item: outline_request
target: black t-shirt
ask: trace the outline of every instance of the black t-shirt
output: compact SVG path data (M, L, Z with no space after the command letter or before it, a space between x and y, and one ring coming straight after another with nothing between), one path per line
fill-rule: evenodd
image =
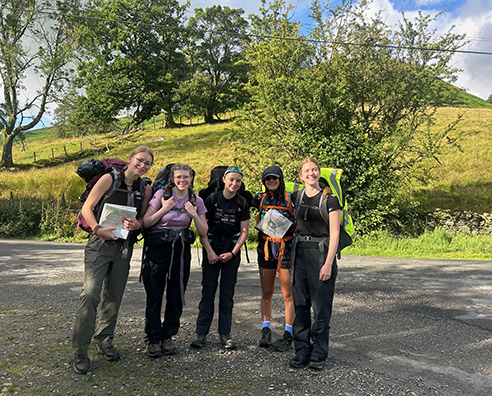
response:
M304 192L302 200L296 208L295 206L296 220L296 225L295 232L297 235L317 237L329 237L329 227L324 221L318 208L322 191L312 197L308 197ZM327 206L328 212L335 210L341 210L342 208L339 203L338 198L333 194L329 194L324 202ZM292 200L294 204L296 203L298 194L303 190L293 193Z
M207 211L206 215L208 223L209 232L215 235L227 236L231 236L241 231L236 226L236 214L238 209L237 200L237 195L230 199L225 199L221 190L217 195L215 208L212 209L211 196L207 197L205 204ZM249 207L245 200L243 200L243 206L241 210L241 222L250 219Z

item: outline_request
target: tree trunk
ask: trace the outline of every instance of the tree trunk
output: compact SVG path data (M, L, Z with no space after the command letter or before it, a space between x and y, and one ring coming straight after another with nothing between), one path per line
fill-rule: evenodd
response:
M214 115L213 110L209 105L209 107L206 112L204 116L204 119L205 123L210 123L214 121Z
M164 105L165 123L165 127L167 128L176 126L176 124L173 117L171 105L171 97L170 93L166 93L165 99L164 101Z
M3 143L2 158L0 162L0 166L5 167L11 167L14 165L13 160L12 152L15 135L13 134L5 134L5 130L4 132L3 139Z

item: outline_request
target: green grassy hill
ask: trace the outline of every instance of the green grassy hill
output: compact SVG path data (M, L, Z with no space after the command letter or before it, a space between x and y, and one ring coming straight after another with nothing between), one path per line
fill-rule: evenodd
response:
M456 106L464 108L478 109L482 108L487 109L492 109L492 104L483 99L480 98L456 87L455 86L447 85L448 89L453 90L458 90L458 103L455 104Z
M146 144L154 150L156 158L155 165L149 172L149 177L153 178L161 167L171 162L184 162L190 164L197 173L195 185L199 188L206 185L212 166L232 163L234 155L230 143L223 139L231 125L227 122L210 125L187 126L174 129L163 129L159 123L148 122L144 129L128 135L110 134L68 139L58 139L53 136L51 127L28 132L25 144L16 143L14 149L14 160L18 167L16 171L0 171L0 198L9 197L11 193L17 197L30 196L41 198L59 198L63 192L68 203L74 207L78 206L77 196L84 190L85 184L74 172L78 165L87 158L103 158L108 157L125 158L137 144ZM438 110L436 127L441 127L453 121L461 112L463 119L455 133L462 135L459 141L460 149L450 148L436 161L431 162L431 182L427 185L414 185L411 190L401 192L410 195L423 204L428 211L437 208L457 210L471 210L479 213L490 212L492 205L492 183L489 178L492 165L492 104L461 91L464 99L483 107L477 108L442 108Z

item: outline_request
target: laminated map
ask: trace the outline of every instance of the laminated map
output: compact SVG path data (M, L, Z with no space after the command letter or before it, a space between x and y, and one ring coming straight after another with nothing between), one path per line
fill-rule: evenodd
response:
M124 228L123 220L126 218L135 219L138 210L134 207L112 204L105 203L102 212L99 224L100 224L102 228L115 227L117 228L112 232L112 236L123 239L127 239L129 231Z
M283 237L287 232L294 222L284 216L281 212L276 209L271 209L266 212L262 220L257 224L256 228L261 231L266 235L270 237L279 238Z

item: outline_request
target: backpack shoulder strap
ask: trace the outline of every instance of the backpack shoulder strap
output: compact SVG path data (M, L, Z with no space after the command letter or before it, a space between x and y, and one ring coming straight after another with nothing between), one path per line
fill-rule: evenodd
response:
M328 195L325 196L324 197L322 193L321 195L318 207L321 216L327 225L329 226L329 214L327 206L327 203Z
M106 202L120 186L122 178L120 169L112 168L110 172L112 179L112 183L109 189L105 192L100 200L96 206L97 210L95 212L96 216L96 220L99 221L104 205Z
M291 214L292 215L294 215L294 212L292 202L292 194L288 191L286 190L284 194L284 198L287 206L287 208Z
M214 216L216 211L217 199L218 192L214 192L210 194L210 204L211 211L209 217L209 219L212 219Z
M243 211L247 203L245 198L242 195L238 194L238 198L240 205L238 205L238 209L236 212L236 220L235 224L236 228L240 233L241 229L241 219Z
M295 204L295 209L294 214L295 212L295 218L297 222L297 217L299 213L299 210L300 204L304 195L305 190L304 188L300 190L299 191L297 194Z
M259 223L260 222L263 208L265 199L266 199L266 194L264 194L260 200L260 202L258 206L257 223Z

